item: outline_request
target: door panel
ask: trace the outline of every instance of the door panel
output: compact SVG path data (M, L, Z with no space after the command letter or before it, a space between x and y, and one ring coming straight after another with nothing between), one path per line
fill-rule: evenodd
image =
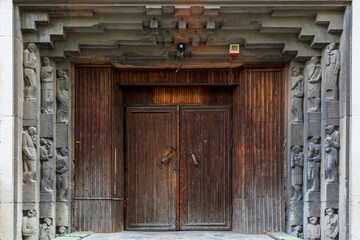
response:
M230 230L230 203L231 199L230 184L230 107L185 107L181 109L180 134L180 157L181 161L180 190L181 192L180 229L185 230Z
M168 154L168 158L164 158L171 148L171 146L176 147L176 108L150 108L132 108L128 107L126 111L127 147L126 149L127 163L127 184L126 189L127 195L126 230L175 230L176 224L176 169L177 163L175 151Z

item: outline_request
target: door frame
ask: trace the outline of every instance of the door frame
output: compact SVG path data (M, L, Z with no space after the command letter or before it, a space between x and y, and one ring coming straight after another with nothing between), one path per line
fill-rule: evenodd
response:
M124 221L124 229L128 230L127 227L127 218L128 186L128 174L127 167L128 169L127 146L127 125L126 121L127 117L127 109L129 108L150 109L148 110L159 108L159 109L176 108L176 151L175 150L177 176L176 177L176 208L175 231L191 231L196 229L182 229L181 222L181 188L180 184L182 172L182 160L180 157L180 136L181 114L181 108L192 109L218 109L220 108L229 109L229 122L228 151L229 157L227 165L229 177L227 187L229 192L228 207L229 216L227 216L229 223L225 231L231 231L232 225L232 181L233 183L232 172L233 148L233 107L230 105L211 105L207 104L191 105L182 105L180 104L170 105L137 104L124 104L124 116L123 120L124 132L123 138L124 148L124 188L125 198ZM146 228L146 231L160 231L165 229L154 228L150 230ZM214 229L206 229L206 231L212 231L225 230L221 228ZM130 229L131 232L134 229ZM143 230L139 228L138 230Z

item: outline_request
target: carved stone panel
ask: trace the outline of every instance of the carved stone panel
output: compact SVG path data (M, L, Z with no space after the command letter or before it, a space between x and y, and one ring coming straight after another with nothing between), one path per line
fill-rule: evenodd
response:
M304 159L304 155L300 146L294 146L291 150L291 184L294 190L294 192L293 197L289 200L294 201L298 201L302 200L303 196L302 190L303 182L303 175Z
M321 65L319 62L319 58L317 57L312 57L309 65L308 66L308 89L307 93L308 103L308 112L318 112L320 111L321 99L321 76L322 74L321 69Z
M291 106L292 118L291 118L293 122L303 122L304 117L303 116L303 99L304 97L303 76L300 71L300 68L294 67L293 69L292 67L291 80Z
M303 226L301 225L295 225L297 226L293 226L291 230L291 234L289 235L302 239L304 238L303 231Z
M340 134L338 130L336 130L334 125L329 125L326 127L326 131L325 148L325 177L326 181L331 182L338 182L338 170L339 160L340 138Z
M36 210L33 209L28 211L27 212L26 216L23 217L22 222L22 232L23 240L38 240L37 237L38 237L37 232L37 223Z
M320 175L321 155L321 151L320 136L313 136L308 144L308 153L307 158L308 162L307 177L309 183L308 186L308 191L311 192L319 192L320 190Z
M42 192L52 192L53 181L54 181L52 172L53 168L52 169L53 164L53 160L54 154L53 155L54 149L53 143L50 139L41 138L40 141L40 151L41 171L41 177L40 188Z
M57 200L60 201L67 201L68 199L69 179L69 172L68 174L69 168L69 158L68 153L69 153L67 148L62 148L59 153L56 157L56 172L57 176L56 180L57 192Z
M325 240L334 240L338 239L339 227L339 218L338 214L335 213L334 209L330 208L327 208L325 211L325 232Z
M57 73L57 92L56 90L58 106L57 111L57 123L64 124L68 124L69 120L69 107L68 103L69 99L68 93L69 87L69 83L67 73L62 70L58 70Z
M29 127L27 130L23 131L22 136L22 144L23 162L23 166L24 170L23 175L23 181L24 183L28 183L35 182L34 177L36 173L37 158L36 143L37 138L36 137L36 132L37 132L35 127Z
M318 218L316 217L309 217L309 222L307 226L307 239L310 240L320 240L321 234L321 228L319 223L318 222Z
M339 71L341 66L340 58L340 54L339 50L335 49L336 45L335 43L331 43L326 47L325 54L325 62L326 66L324 79L325 93L325 100L328 101L337 101L338 99L338 93L339 89L338 84Z
M54 100L53 87L54 86L53 79L53 67L50 66L50 62L48 58L46 57L44 58L43 59L43 65L41 68L40 77L41 75L41 100L42 98L41 105L41 112L43 113L52 114L53 112L53 104Z
M37 94L38 84L38 78L36 73L37 63L36 51L37 49L35 44L31 43L29 43L27 47L28 48L24 50L23 54L24 76L24 100L26 101L30 101L35 102L37 101L36 92Z
M39 236L39 240L50 240L54 238L53 229L52 219L50 218L45 218L40 225Z

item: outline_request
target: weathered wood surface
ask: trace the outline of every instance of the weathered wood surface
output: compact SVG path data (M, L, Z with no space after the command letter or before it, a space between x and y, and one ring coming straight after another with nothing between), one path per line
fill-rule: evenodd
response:
M234 140L233 165L232 169L233 175L233 220L232 222L233 230L242 233L262 233L268 231L284 231L285 217L285 212L284 193L285 189L284 182L284 147L283 149L285 126L284 112L285 98L284 75L283 68L249 68L241 70L241 75L239 80L240 86L234 91L234 108L233 112L234 120Z
M176 226L176 183L177 159L174 153L169 153L172 147L176 148L177 144L176 121L176 108L172 107L156 108L126 108L126 176L127 180L126 191L127 200L126 215L126 230L175 230ZM166 161L162 163L162 159L168 154L169 156Z
M113 141L113 131L121 132L121 126L113 124L115 119L120 115L120 110L113 110L114 105L113 101L119 101L116 98L118 88L113 86L113 69L105 67L89 67L85 68L77 67L75 73L75 84L76 89L75 100L75 139L76 143L75 166L74 211L74 230L81 231L89 230L97 232L106 232L121 231L123 218L122 215L123 196L121 182L117 175L122 173L121 166L122 158L121 141L117 140ZM115 159L114 153L115 148L118 148L117 159ZM118 184L113 189L115 178ZM118 161L116 166L115 161Z
M230 123L231 111L230 107L182 107L180 114L180 220L180 230L230 230L231 226L230 220L231 196L230 179L231 181L230 166Z

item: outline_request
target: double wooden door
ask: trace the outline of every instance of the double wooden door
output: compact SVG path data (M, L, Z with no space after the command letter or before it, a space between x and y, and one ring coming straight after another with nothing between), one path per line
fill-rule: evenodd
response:
M173 106L175 107L126 107L126 205L125 228L129 230L230 230L231 195L230 172L230 126L231 112L229 107Z

